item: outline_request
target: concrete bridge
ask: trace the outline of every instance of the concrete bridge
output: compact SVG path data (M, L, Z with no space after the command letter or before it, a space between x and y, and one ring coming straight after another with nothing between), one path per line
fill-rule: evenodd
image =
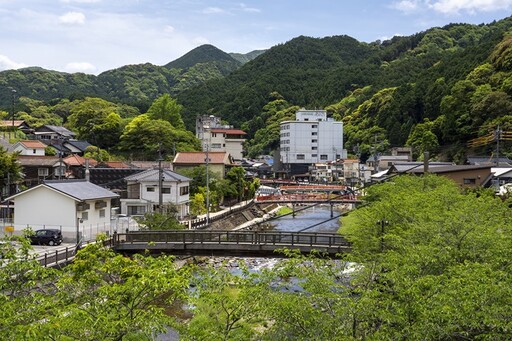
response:
M130 254L148 251L155 254L162 253L181 255L228 256L280 257L285 256L281 253L275 251L281 249L295 249L304 254L308 254L314 251L333 257L338 254L352 251L350 244L338 233L326 233L320 232L316 233L296 232L264 231L244 231L194 230L184 230L174 231L151 231L122 233L114 234L111 240L111 246L115 251Z

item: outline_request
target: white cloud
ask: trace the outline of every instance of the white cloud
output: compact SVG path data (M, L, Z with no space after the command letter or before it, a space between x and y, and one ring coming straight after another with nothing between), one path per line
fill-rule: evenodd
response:
M85 16L83 13L77 12L69 12L59 17L59 21L60 23L73 25L76 24L81 25L85 23Z
M247 7L247 5L243 3L241 3L240 6L242 10L242 11L247 12L260 13L261 11L261 10L257 8Z
M169 34L174 33L175 29L174 27L170 25L166 25L164 29L164 32Z
M65 69L66 71L71 72L77 72L92 73L96 71L96 67L93 65L87 62L72 62L67 64L66 63Z
M207 7L202 11L204 15L205 14L220 14L225 13L225 10L222 9L217 7Z
M27 65L13 61L9 58L7 56L1 55L0 56L0 70L18 69L20 68L27 67Z
M420 9L421 4L419 1L415 0L403 0L401 1L393 2L391 6L393 8L403 12L407 14L412 13Z
M509 10L512 6L512 0L439 0L432 2L428 6L439 12L446 14L458 14L461 12L465 12L473 14L481 11L485 12L489 12L501 10Z

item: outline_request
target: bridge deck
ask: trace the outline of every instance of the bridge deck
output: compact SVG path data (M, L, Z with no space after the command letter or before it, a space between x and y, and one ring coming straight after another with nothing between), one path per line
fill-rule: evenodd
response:
M296 249L305 254L316 251L333 256L340 253L351 252L350 244L340 234L330 233L315 233L267 231L263 232L249 231L227 231L209 230L193 231L187 230L185 231L168 231L134 232L114 235L112 240L114 249L119 252L134 253L148 251L154 253L161 253L197 255L232 255L281 257L285 255L274 252L280 249Z

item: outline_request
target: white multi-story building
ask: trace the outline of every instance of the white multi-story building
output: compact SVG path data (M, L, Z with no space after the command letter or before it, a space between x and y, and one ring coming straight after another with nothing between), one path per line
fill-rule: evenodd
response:
M331 118L327 118L327 112L324 110L308 110L302 109L297 112L295 121L285 121L280 123L280 160L286 170L292 174L306 173L309 165L316 163L324 163L342 158L346 158L346 150L343 149L343 122L337 121Z
M242 160L243 156L243 144L245 141L245 132L228 125L222 125L219 118L212 115L204 115L198 117L196 121L196 137L202 141L202 147L204 152L208 151L215 152L227 152L236 160Z

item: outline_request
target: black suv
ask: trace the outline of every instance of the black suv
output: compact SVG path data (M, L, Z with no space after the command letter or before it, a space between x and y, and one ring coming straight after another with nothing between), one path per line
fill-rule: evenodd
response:
M46 244L51 246L56 245L60 245L62 242L62 235L60 230L56 229L39 229L41 230L36 230L34 234L30 236L31 244L42 245L46 245Z

